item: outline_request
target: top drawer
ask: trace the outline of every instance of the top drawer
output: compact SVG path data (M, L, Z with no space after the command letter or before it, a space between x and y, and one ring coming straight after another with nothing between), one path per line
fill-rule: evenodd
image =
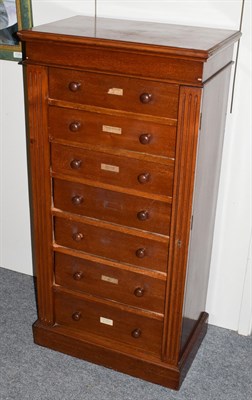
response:
M49 98L54 99L100 107L158 116L177 119L178 101L179 86L175 85L147 80L102 74L98 73L82 72L74 70L70 70L51 68L49 70Z

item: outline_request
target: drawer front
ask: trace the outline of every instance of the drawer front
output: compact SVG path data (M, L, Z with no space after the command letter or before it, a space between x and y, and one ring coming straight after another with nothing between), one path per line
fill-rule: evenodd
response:
M56 99L64 101L78 103L105 108L129 111L130 112L168 117L173 119L177 119L178 103L179 86L149 80L139 79L103 74L51 68L49 70L49 98Z
M115 223L166 235L169 235L170 225L171 205L160 201L120 193L95 187L62 180L54 179L54 206L59 209L69 212Z
M62 218L55 217L55 239L57 244L64 246L121 262L165 272L167 268L168 239L157 237L157 241L144 237L139 237L132 234L117 231L107 228L102 228L98 225L78 222Z
M137 119L113 116L109 115L56 107L51 106L49 109L49 135L52 140L59 139L80 144L86 144L97 145L141 152L173 158L175 157L176 126L165 125Z
M171 161L170 165L156 163L119 156L111 155L106 153L83 150L73 147L69 147L61 145L52 144L52 166L53 172L65 174L81 178L93 180L113 185L117 185L121 187L126 187L149 193L154 193L163 195L172 196L174 166Z
M165 283L164 280L157 279L127 270L106 265L105 263L96 263L59 253L55 253L55 283L62 286L76 291L80 291L116 301L136 307L164 314Z
M106 338L130 345L136 348L144 350L151 353L160 354L161 350L161 343L163 322L155 319L140 315L135 314L129 311L95 301L78 299L77 297L55 293L55 323L83 333L87 332L101 337Z

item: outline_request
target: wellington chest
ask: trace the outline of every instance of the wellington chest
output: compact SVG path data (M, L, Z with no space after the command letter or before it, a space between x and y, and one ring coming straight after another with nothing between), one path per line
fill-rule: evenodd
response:
M23 44L23 62L26 88L31 198L33 225L34 263L37 276L38 319L33 326L35 343L174 389L178 389L206 332L208 315L205 308L224 131L234 44L240 38L240 32L173 25L76 16L68 19L18 32Z

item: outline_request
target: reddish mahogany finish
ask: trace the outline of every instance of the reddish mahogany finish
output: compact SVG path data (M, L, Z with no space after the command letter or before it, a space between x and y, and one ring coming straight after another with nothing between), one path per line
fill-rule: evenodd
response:
M208 317L205 307L224 127L230 68L234 43L240 36L240 32L130 21L121 21L78 16L18 33L23 41L28 113L36 270L38 277L38 320L34 325L34 339L36 343L178 390L206 331Z

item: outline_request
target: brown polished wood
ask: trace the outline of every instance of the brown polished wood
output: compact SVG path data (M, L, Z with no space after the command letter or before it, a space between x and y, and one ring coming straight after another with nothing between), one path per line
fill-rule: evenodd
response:
M175 174L175 180L174 197L171 226L171 238L170 255L168 263L168 272L170 276L167 281L167 297L166 295L167 307L166 315L168 318L165 327L166 331L163 338L163 359L168 361L171 364L177 365L179 360L180 337L172 338L172 332L177 331L181 331L181 315L183 311L184 290L185 288L184 284L186 276L188 251L184 251L189 247L191 220L192 199L193 201L194 174L196 157L199 121L201 94L201 90L197 88L183 87L181 90L179 114L180 114L178 130L177 152ZM177 314L173 312L174 307L179 311ZM173 268L176 268L176 273L173 272Z
M169 235L171 209L171 205L167 203L137 196L122 194L122 193L109 190L105 190L101 188L57 179L53 179L54 197L54 206L59 209L69 212L118 224L158 233L165 235Z
M59 218L59 214L55 219L55 239L56 243L62 246L69 247L81 251L117 261L165 272L167 267L168 238L152 234L142 234L133 230L119 229L114 225L104 224L94 222L86 219L84 223L72 218Z
M85 292L96 296L114 300L118 302L145 309L164 314L164 304L165 282L163 279L154 278L142 273L134 272L124 268L116 268L107 264L105 259L102 263L95 262L55 252L55 284L77 291Z
M129 160L127 157L121 157L116 155L84 150L78 147L74 147L52 144L51 148L52 156L52 171L56 173L68 175L104 183L126 187L149 193L149 192L163 195L172 196L174 166L174 162L170 161L168 165L134 159Z
M240 32L202 28L78 16L18 33L23 41L30 151L30 163L35 261L38 279L38 320L33 327L35 343L175 389L179 388L206 332L208 315L205 308L220 166L230 72L234 44L240 36Z
M49 68L49 94L50 98L65 101L113 109L117 109L137 113L155 115L161 116L177 120L178 100L179 86L175 85L165 84L148 80L130 78L113 76L106 74L75 71L76 70L60 70L56 68ZM72 86L77 89L72 90Z
M47 126L46 99L48 87L47 84L47 69L44 67L32 67L26 70L27 90L28 96L30 100L29 111L29 138L30 156L29 160L30 166L30 182L32 193L34 231L37 233L33 235L33 247L36 259L36 273L42 278L37 281L37 289L38 311L39 319L45 324L52 325L54 320L53 311L53 296L50 287L53 281L53 254L48 244L52 242L52 222L50 209L51 205L50 159L50 149L46 133ZM47 264L47 268L43 267Z
M55 320L58 325L66 327L72 330L76 330L80 333L83 331L97 335L104 339L108 338L119 342L127 344L150 353L160 354L163 323L162 319L157 319L151 314L135 314L134 309L124 308L112 303L109 306L97 298L82 298L75 295L70 295L63 292L58 293L56 292L54 297L55 301ZM151 340L155 335L156 341Z
M99 146L101 149L105 147L113 148L115 147L121 149L147 153L160 156L174 158L175 156L176 132L176 120L162 119L163 124L142 119L130 118L127 113L123 116L107 115L103 113L83 111L72 109L53 106L49 108L49 131L50 139L55 142L73 143L82 146L89 144Z
M216 206L219 182L221 163L221 159L224 136L225 118L225 111L227 107L228 95L228 90L230 79L231 66L226 70L221 72L213 79L208 82L204 87L202 116L201 125L201 131L205 133L200 138L196 172L196 184L194 200L193 221L193 228L190 240L190 250L188 264L187 287L184 301L183 322L181 344L181 350L182 352L191 331L197 322L205 303L205 292L207 291L209 272L208 266L211 259L212 243L211 239L214 226L214 213ZM195 292L195 279L202 289ZM223 93L222 97L217 99L218 89ZM202 239L200 248L198 245L199 236ZM208 171L207 175L202 172ZM214 163L215 168L211 168ZM210 192L207 188L211 188Z

